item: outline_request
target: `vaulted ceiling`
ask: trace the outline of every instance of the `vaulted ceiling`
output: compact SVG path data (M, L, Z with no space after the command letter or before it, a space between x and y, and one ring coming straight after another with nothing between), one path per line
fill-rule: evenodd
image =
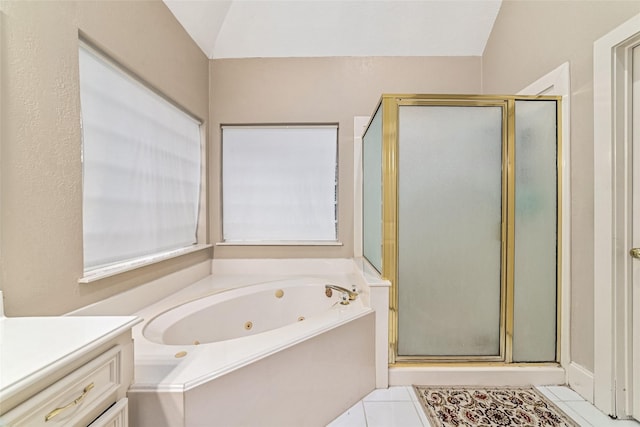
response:
M481 56L501 5L501 0L205 0L163 0L169 9L206 55L210 58L359 56Z

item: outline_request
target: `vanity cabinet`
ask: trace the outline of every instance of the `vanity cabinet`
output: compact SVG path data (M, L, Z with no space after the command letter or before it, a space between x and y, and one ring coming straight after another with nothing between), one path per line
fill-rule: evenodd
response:
M31 347L30 343L20 345L19 340L43 339L41 330L32 330L33 334L5 334L12 326L23 330L22 326L4 324L8 319L3 319L1 341L3 358L0 369L13 369L14 375L2 373L2 392L0 396L0 426L44 426L48 427L63 426L128 427L128 404L126 393L133 380L133 343L131 337L131 328L138 320L133 317L105 318L88 317L64 318L61 322L67 331L77 329L84 338L79 340L68 339L65 334L58 334L52 349L41 346L37 353L10 354L12 350L19 353ZM73 341L72 346L64 348L64 340ZM25 369L29 365L35 366L35 372ZM58 318L49 318L49 322L56 323ZM32 321L30 327L36 327L38 322Z

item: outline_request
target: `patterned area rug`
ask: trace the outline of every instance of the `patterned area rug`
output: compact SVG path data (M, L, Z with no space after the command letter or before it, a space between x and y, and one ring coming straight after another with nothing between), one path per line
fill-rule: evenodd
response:
M477 427L510 426L579 427L577 423L570 418L553 403L532 387L451 387L413 386L432 427Z

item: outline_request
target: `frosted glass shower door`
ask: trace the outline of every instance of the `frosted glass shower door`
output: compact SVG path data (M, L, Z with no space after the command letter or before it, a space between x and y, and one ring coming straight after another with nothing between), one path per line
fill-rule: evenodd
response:
M503 290L503 136L504 108L500 105L467 106L425 105L400 105L399 109L398 180L398 357L423 356L437 358L500 358L503 353L503 341L501 337Z

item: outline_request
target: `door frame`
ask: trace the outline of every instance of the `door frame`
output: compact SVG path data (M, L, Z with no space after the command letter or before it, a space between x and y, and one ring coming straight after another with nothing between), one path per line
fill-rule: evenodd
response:
M633 48L631 60L633 64L630 77L632 117L630 117L631 130L630 134L633 149L632 156L632 183L631 232L631 239L632 247L640 247L640 43ZM630 416L640 421L640 400L638 396L640 392L640 263L634 260L630 260L631 267L629 288L630 306L630 338L631 342L630 355L630 370L628 377L631 393L629 412Z
M630 121L631 108L630 101L631 78L629 72L632 58L631 49L640 43L640 15L637 15L594 42L594 263L594 405L611 417L628 418L632 412L633 393L630 382L632 345L631 332L632 321L630 283L630 259L628 252L631 242L631 193L631 159L629 155L631 148Z

